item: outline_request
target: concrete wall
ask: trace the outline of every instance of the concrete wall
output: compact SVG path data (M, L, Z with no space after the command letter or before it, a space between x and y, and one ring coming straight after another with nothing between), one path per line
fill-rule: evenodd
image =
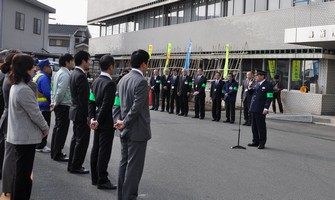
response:
M2 44L1 48L16 48L24 51L41 52L41 48L47 49L48 41L47 39L48 35L48 22L49 14L46 12L24 1L16 0L3 0L3 15L6 19L3 22L3 26L1 30L2 34ZM25 14L25 26L24 31L19 30L15 29L15 20L16 12L19 12ZM41 35L34 34L33 31L34 18L40 19L42 23Z
M193 42L192 52L223 50L224 45L228 43L232 45L231 50L243 49L246 41L247 43L246 49L258 50L269 49L285 49L308 48L304 46L284 44L285 29L289 28L324 25L333 24L335 20L335 2L328 2L307 6L303 6L272 11L266 11L230 17L220 18L162 27L121 34L90 39L90 52L93 54L99 53L128 54L139 48L147 49L149 44L153 44L153 51L161 53L166 51L166 46L168 42L172 43L173 48L172 52L185 52L187 48L190 37Z

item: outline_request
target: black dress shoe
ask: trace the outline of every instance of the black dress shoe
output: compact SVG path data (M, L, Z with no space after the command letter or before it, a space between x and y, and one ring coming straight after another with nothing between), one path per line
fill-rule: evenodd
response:
M216 119L217 122L221 121L219 120L221 119Z
M265 145L264 144L260 144L258 147L258 149L264 149L265 147Z
M53 159L56 161L63 162L68 162L69 160L69 158L68 157L63 155L64 154L61 154L57 156Z
M156 111L158 111L158 109L153 109Z
M149 109L152 110L154 110L154 108Z
M231 121L229 120L226 120L222 122L226 123L229 123Z
M258 147L260 145L256 143L249 143L248 146L253 147Z
M177 115L181 116L184 116L186 114L183 113L181 113Z
M113 190L117 189L117 186L112 184L110 183L112 182L107 182L103 184L98 184L97 187L98 189Z
M251 126L251 123L247 123L246 127L247 126Z
M201 120L205 118L204 117L200 117Z
M169 114L175 114L173 112L169 112Z
M184 117L187 117L188 115L189 114L184 114Z
M228 123L233 124L234 124L234 121L231 121Z
M81 169L72 169L71 168L70 173L77 174L88 174L89 172L89 170L88 170L83 167L79 168Z
M212 121L217 121L217 119L212 119Z
M199 118L199 116L194 116L191 118Z
M246 126L248 123L249 122L244 122L242 125Z
M162 112L164 112L164 110L159 111Z

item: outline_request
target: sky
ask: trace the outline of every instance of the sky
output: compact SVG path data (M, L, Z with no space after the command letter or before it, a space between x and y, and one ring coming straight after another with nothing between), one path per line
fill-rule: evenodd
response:
M56 23L60 24L81 25L87 25L87 0L37 0L43 3L56 9L56 13L54 14L50 14L49 17L49 24L56 24ZM97 27L95 27L89 26L90 30L91 33L93 37L97 37L99 33Z

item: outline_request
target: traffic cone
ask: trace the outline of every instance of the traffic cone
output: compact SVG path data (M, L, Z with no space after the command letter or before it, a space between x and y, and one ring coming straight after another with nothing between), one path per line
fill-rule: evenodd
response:
M152 106L152 90L150 90L149 93L149 105Z

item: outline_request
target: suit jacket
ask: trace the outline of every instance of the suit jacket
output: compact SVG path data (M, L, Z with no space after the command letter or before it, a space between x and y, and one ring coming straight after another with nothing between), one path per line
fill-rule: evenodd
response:
M87 79L86 74L79 69L75 68L71 74L70 83L71 98L72 102L71 107L70 105L69 119L73 121L82 121L87 119L88 115L88 105L90 89L89 88L89 84Z
M192 78L188 76L185 77L181 76L180 78L179 76L178 90L177 92L181 95L187 95L188 91L190 94L192 87Z
M272 101L273 95L273 91L272 84L266 80L259 86L256 85L252 98L249 112L262 113L264 109L269 109L269 107Z
M179 80L179 76L176 76L175 81L172 74L170 77L170 81L171 85L170 84L171 88L171 95L175 94L174 95L177 93Z
M150 80L150 86L155 88L152 90L156 93L159 93L160 91L161 77L159 76L156 77L156 80L154 76L152 76Z
M150 119L149 104L149 98L148 100L149 92L147 86L147 82L143 76L138 72L133 70L123 77L118 84L117 89L118 94L120 99L120 120L123 120L125 124L125 128L120 133L121 137L127 137L133 141L148 141L151 137Z
M248 81L247 79L243 81L242 86L242 91L241 96L242 94L242 100L243 102L247 100L248 99L250 99L251 100L254 89L255 85L256 86L257 83L254 79L252 82L249 88L249 79Z
M284 87L283 86L283 85L281 81L278 81L278 82L274 80L271 82L273 87L273 92L279 94L281 93L281 89L282 91Z
M163 92L166 91L170 91L171 89L171 84L170 75L168 75L167 79L165 75L164 75L162 76L161 77L162 90ZM168 89L164 89L165 85L167 88Z
M99 124L99 129L113 129L114 122L113 117L113 107L115 98L116 86L114 82L108 77L103 75L100 75L93 83L91 88L95 98L95 101L90 100L89 103L89 115L91 119L93 118L97 120Z
M196 77L195 76L194 83L194 91L198 91L200 93L197 95L202 96L206 96L205 93L206 86L207 80L205 77L205 76L202 75L200 78Z
M214 84L216 83L215 79L214 82L213 80L211 84L210 97L213 99L221 99L222 97L222 91L225 83L223 82L225 81L220 80L219 79L218 84Z
M228 96L224 96L224 100L227 101L233 102L236 101L236 97L238 88L238 82L237 82L233 79L231 82L229 81L226 82L224 86L224 94L228 94Z

